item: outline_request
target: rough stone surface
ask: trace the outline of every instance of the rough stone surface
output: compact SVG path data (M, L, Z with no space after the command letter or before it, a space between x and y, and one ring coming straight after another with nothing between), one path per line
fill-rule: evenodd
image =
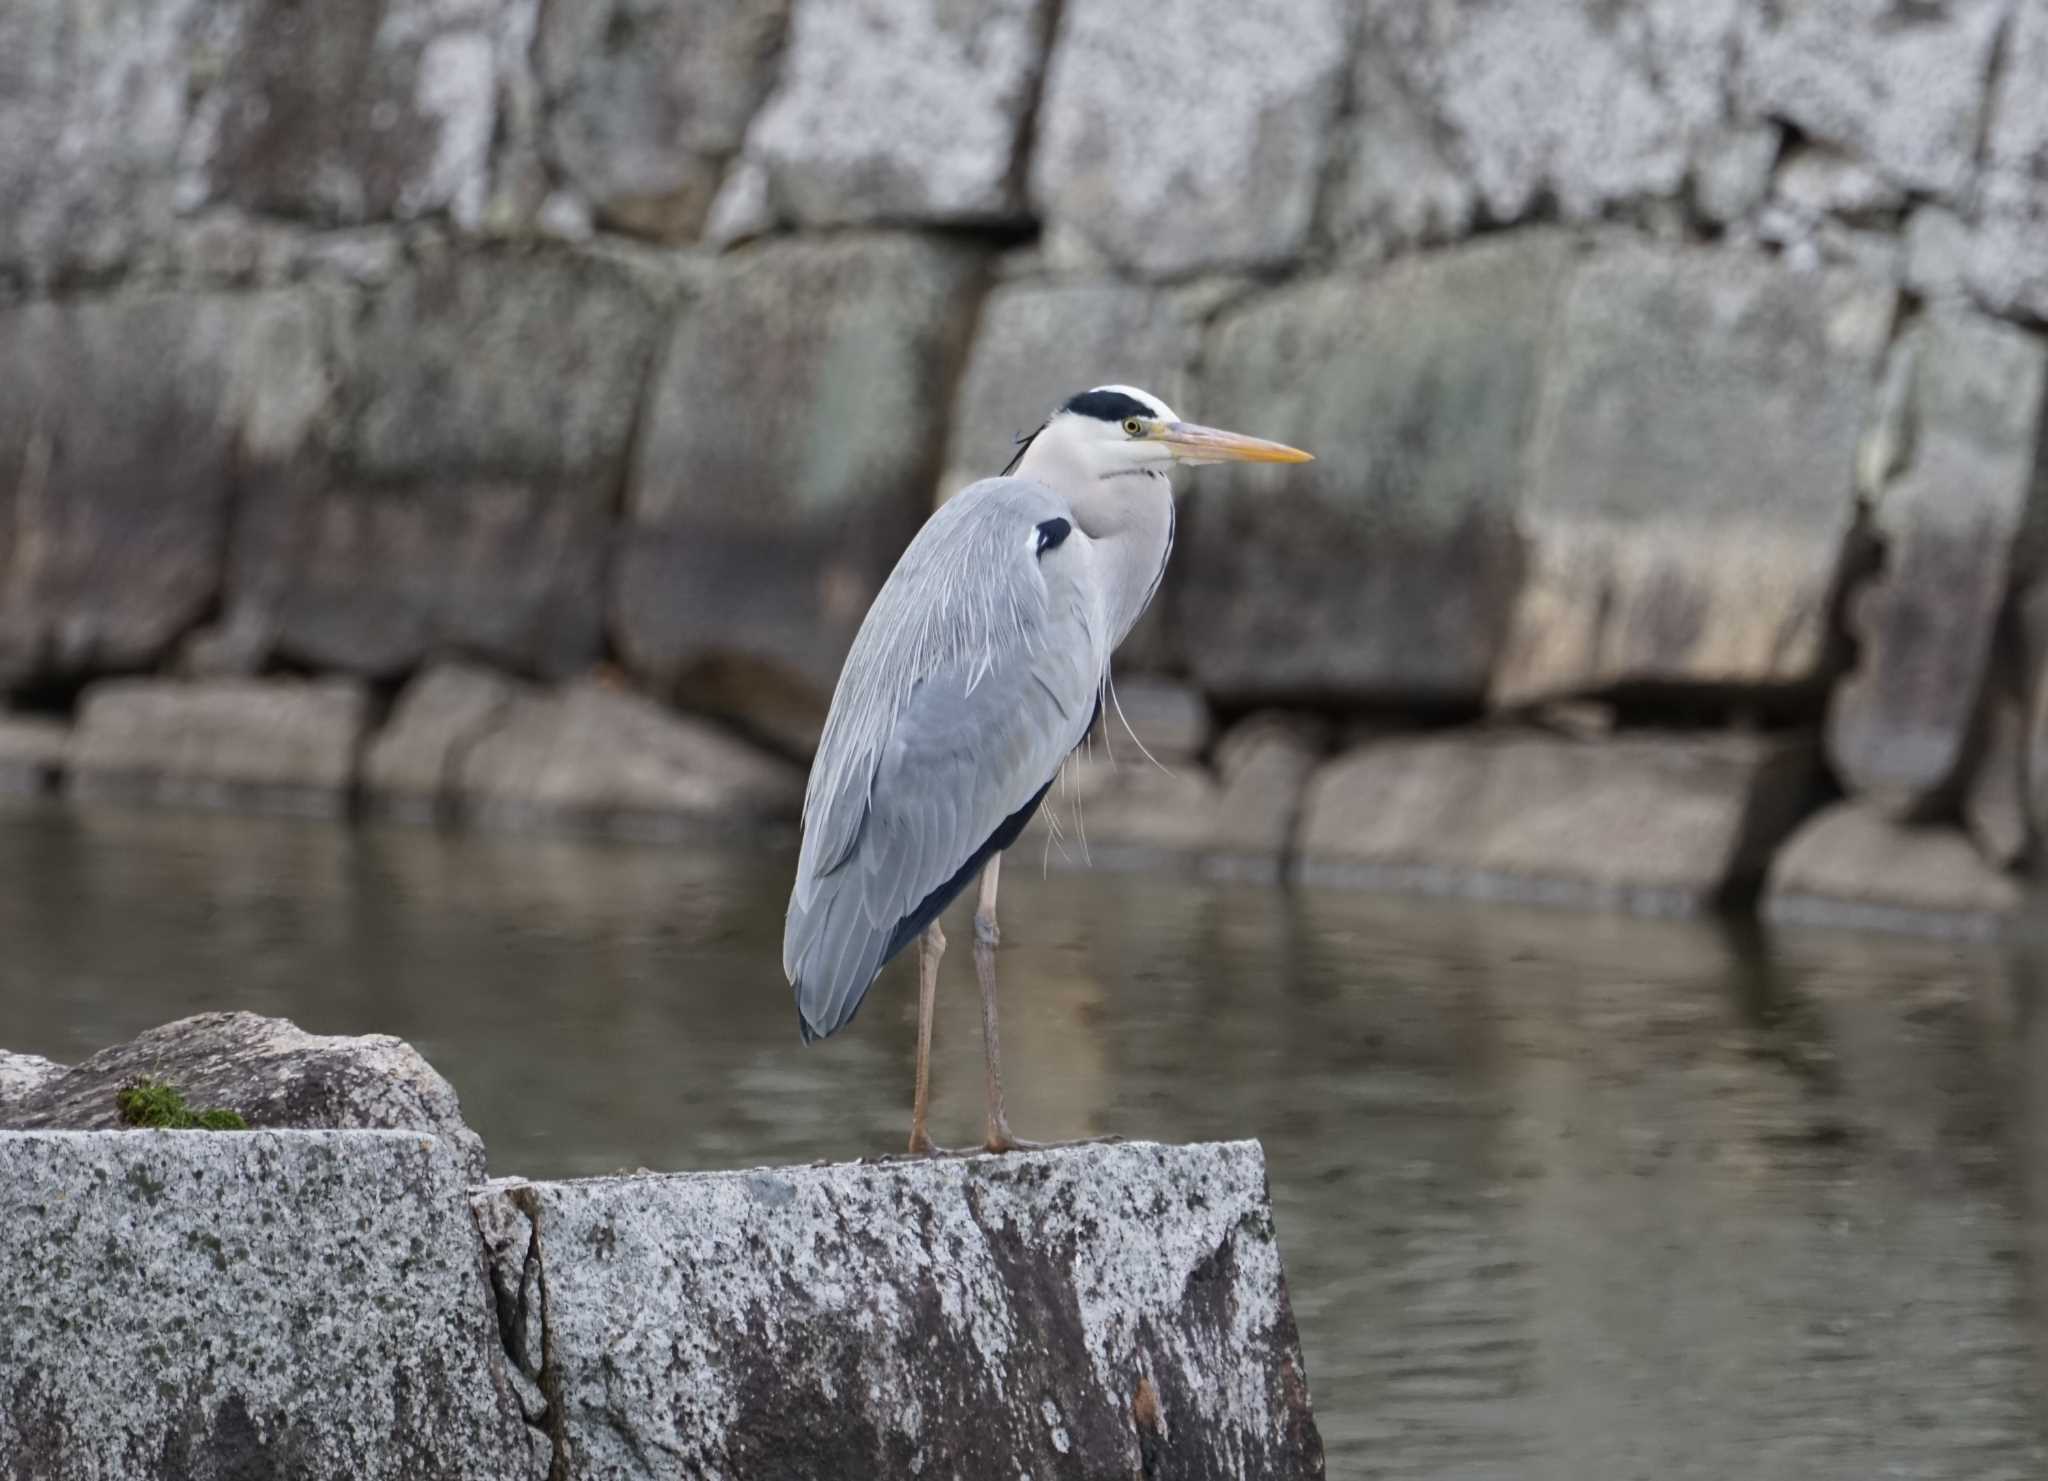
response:
M1331 205L1331 225L1339 240L1363 238L1381 246L1457 238L1481 212L1498 223L1525 219L1545 200L1568 220L1593 220L1614 202L1680 194L1695 152L1722 125L1737 6L1734 0L1668 0L1618 7L1577 0L1517 0L1487 5L1411 5L1399 0L1377 0L1364 8L1364 36L1353 63L1351 119Z
M1129 384L1152 391L1191 419L1202 420L1189 403L1190 370L1199 349L1199 326L1171 294L1107 278L1081 281L1016 281L996 285L985 298L952 412L940 498L945 499L972 482L999 474L1015 454L1017 441L1072 395L1099 384Z
M324 317L310 294L270 293L245 296L148 294L0 309L0 686L137 668L156 660L219 599L227 500L238 490L259 494L299 456L328 393Z
M94 1481L108 1477L419 1477L511 1481L545 1474L546 1446L524 1422L512 1393L462 1186L430 1137L411 1132L0 1132L0 1266L12 1275L0 1300L0 1454L12 1475L44 1481Z
M309 1034L287 1020L235 1012L201 1014L160 1026L16 1093L0 1113L0 1126L12 1130L106 1131L123 1129L115 1098L119 1090L145 1075L164 1080L197 1108L224 1107L240 1112L253 1129L346 1130L387 1129L429 1133L457 1178L474 1183L485 1175L485 1149L481 1138L464 1123L454 1089L411 1045L389 1035L329 1036Z
M1228 467L1210 470L1186 499L1177 623L1196 679L1213 697L1254 702L1326 698L1471 702L1484 693L1505 631L1520 563L1515 521L1527 436L1570 248L1563 236L1526 234L1401 263L1365 279L1333 277L1282 290L1226 317L1212 335L1203 419L1306 448L1318 461L1299 468Z
M795 769L701 722L672 714L645 698L597 681L580 681L555 692L518 699L499 724L467 749L458 766L460 807L464 817L498 826L549 824L627 833L664 834L717 824L731 827L793 819L801 803L802 778Z
M481 218L490 184L490 148L498 120L498 49L503 39L531 29L530 0L386 0L312 8L258 2L216 7L214 34L204 38L220 80L197 103L181 153L187 167L183 198L227 201L248 211L328 223L358 223L446 211L465 224Z
M1305 799L1299 851L1302 877L1313 882L1354 882L1433 893L1624 907L1657 914L1698 914L1761 877L1771 850L1802 816L1816 781L1814 747L1802 738L1711 734L1614 737L1589 743L1526 731L1453 733L1369 742L1323 767Z
M630 668L661 693L771 732L804 719L816 729L848 643L891 566L930 510L948 390L963 347L983 264L974 251L906 236L862 234L764 246L722 258L699 301L682 316L657 379L632 476L630 518L610 599L612 633ZM751 714L754 694L766 694L782 719Z
M1321 1477L1324 1470L1256 1143L1171 1147L1137 1144L980 1158L489 1186L477 1196L485 1229L530 1221L533 1238L496 1240L514 1263L496 1276L500 1290L525 1287L525 1256L536 1253L545 1320L544 1388L559 1403L570 1475L944 1475Z
M939 0L797 0L777 88L747 130L746 159L765 173L770 208L779 218L805 224L967 222L1015 217L1022 209L1016 168L1021 123L1026 119L1042 67L1051 0L998 0L967 7Z
M70 727L63 722L39 717L0 713L0 794L36 795L51 790L59 779L70 742Z
M1336 0L1251 0L1168 0L1137 18L1118 0L1065 0L1047 73L1030 176L1032 200L1055 234L1070 234L1116 262L1153 274L1281 265L1298 256L1306 244L1348 51L1346 7ZM1135 86L1143 78L1200 79L1200 86Z
M366 796L376 810L415 821L431 820L454 805L461 768L468 752L505 714L520 692L519 687L492 671L465 664L450 663L435 666L410 683L400 697L389 720L366 751L362 778Z
M616 229L665 240L691 240L705 223L726 161L739 150L746 124L772 83L786 28L788 0L753 0L737 6L718 0L553 0L542 8L534 60L546 108L546 146L554 165L594 207L598 220Z
M1854 515L1854 456L1893 315L1892 289L1844 268L1804 274L1764 260L1692 250L1627 247L1604 251L1577 271L1562 318L1559 357L1545 380L1523 517L1531 559L1495 683L1496 699L1516 703L1633 682L1795 686L1819 678L1828 639L1828 605Z
M1963 816L1969 834L1985 858L1997 868L2012 870L2027 858L2031 830L2027 803L2026 718L2017 695L2002 691L1986 696L1980 748L1963 794Z
M1981 130L1992 50L2007 8L2000 0L1969 0L1900 12L1886 0L1811 0L1804 4L1744 7L1739 92L1754 112L1786 119L1809 136L1867 160L1903 188L1950 197L1958 195L1970 181Z
M602 650L604 561L642 385L661 326L659 303L629 272L600 258L566 253L432 258L371 294L348 338L350 411L337 476L276 485L269 497L240 503L230 595L230 620L263 632L273 651L297 663L381 677L402 674L437 652L456 649L551 679L582 671Z
M1799 829L1773 863L1763 906L1766 917L1780 922L1926 930L1937 933L1977 936L1995 934L2022 903L2022 885L1987 862L1962 832L1946 826L1915 826L1891 821L1869 802L1851 800L1827 809Z
M12 1116L15 1103L34 1092L41 1086L66 1072L66 1067L41 1056L0 1050L0 1124L4 1124Z
M2023 648L2021 681L2024 727L2022 738L2024 799L2033 840L2039 848L2048 849L2048 581L2037 584L2022 605L2023 627L2029 639Z
M68 758L66 786L76 798L116 798L211 806L241 804L326 815L343 813L354 776L356 753L367 724L367 698L361 686L350 681L222 680L189 683L139 679L102 681L86 689Z
M1885 552L1882 570L1850 600L1850 625L1858 645L1859 667L1832 696L1828 744L1835 769L1850 790L1904 816L1958 785L2004 599L2015 537L2027 512L2048 373L2048 348L2024 332L1963 313L1937 312L1915 329L1904 351L1914 356L1910 403L1911 446L1904 474L1882 491L1874 518Z
M352 414L344 451L352 473L382 480L467 474L546 478L594 475L614 485L623 466L644 380L661 334L664 306L653 287L627 267L593 253L500 251L481 256L438 252L368 297L350 338Z
M189 113L192 56L208 8L191 0L136 0L108 5L86 0L54 0L50 4L10 5L0 12L0 202L0 273L12 267L35 280L106 271L128 258L142 238L168 221L175 206L177 151Z
M1315 726L1273 714L1256 716L1234 727L1219 745L1213 772L1191 755L1149 761L1117 726L1070 763L1018 845L1020 853L1074 864L1154 866L1179 862L1209 876L1277 878L1292 840L1305 785L1319 758L1322 742Z

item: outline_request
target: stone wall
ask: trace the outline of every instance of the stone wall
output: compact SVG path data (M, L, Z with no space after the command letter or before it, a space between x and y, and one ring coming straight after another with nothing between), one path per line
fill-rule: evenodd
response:
M1786 917L1924 906L1980 924L2011 912L2048 817L2048 457L2048 9L2019 0L1819 0L1166 3L1137 24L1111 0L1016 0L965 9L923 0L395 0L310 11L271 0L61 0L0 15L0 780L0 786L648 830L788 820L838 659L886 570L935 499L1005 462L1011 439L1066 390L1133 379L1197 416L1314 449L1307 470L1213 470L1193 480L1168 588L1125 652L1162 730L1135 729L1168 769L1091 761L1081 826L1096 844L1257 871L1694 908L1765 897Z

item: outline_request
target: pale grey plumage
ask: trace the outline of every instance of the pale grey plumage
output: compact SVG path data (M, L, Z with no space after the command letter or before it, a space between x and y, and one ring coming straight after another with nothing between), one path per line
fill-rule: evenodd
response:
M882 964L901 946L921 904L959 878L1006 822L1035 801L1085 734L1121 623L1106 604L1096 548L1068 500L1036 481L1017 477L985 480L954 496L921 530L880 592L854 641L833 699L806 795L804 839L786 925L783 965L796 991L805 1037L831 1034L849 1020Z

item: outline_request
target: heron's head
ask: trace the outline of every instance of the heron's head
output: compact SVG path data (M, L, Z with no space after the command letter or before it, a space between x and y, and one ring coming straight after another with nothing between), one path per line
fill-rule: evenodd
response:
M1163 477L1172 465L1196 466L1230 461L1290 463L1312 461L1310 454L1279 443L1182 421L1165 402L1140 388L1110 384L1085 391L1069 399L1027 440L1012 467L1023 476L1033 477L1054 469L1085 480L1149 474Z

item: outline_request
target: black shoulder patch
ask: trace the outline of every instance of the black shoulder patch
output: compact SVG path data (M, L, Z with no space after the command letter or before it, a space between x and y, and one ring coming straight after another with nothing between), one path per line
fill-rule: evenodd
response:
M1049 549L1057 548L1071 533L1071 524L1066 518L1055 517L1039 523L1037 527L1038 536L1035 554L1041 557Z
M1158 413L1154 408L1119 391L1096 389L1076 395L1065 404L1064 411L1109 422L1118 422L1130 417L1154 418Z

